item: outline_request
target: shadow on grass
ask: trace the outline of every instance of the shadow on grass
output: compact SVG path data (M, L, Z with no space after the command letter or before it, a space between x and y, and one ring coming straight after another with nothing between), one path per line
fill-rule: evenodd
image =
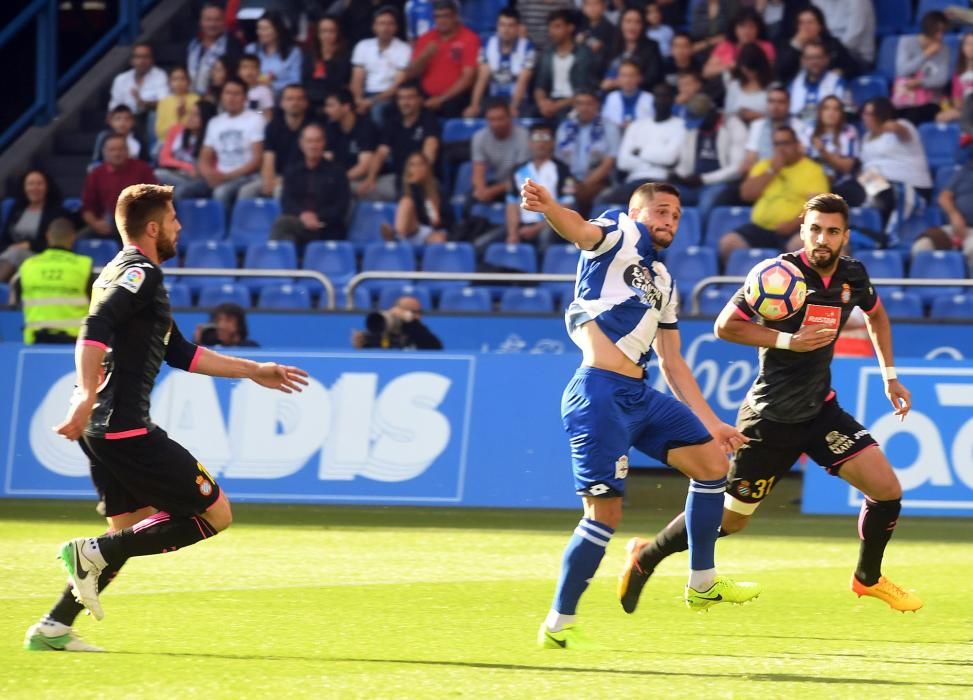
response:
M973 688L973 683L937 682L920 682L880 679L814 676L783 673L700 673L648 670L628 670L624 669L516 664L406 659L382 659L285 655L245 655L212 653L119 651L110 653L122 655L205 658L246 661L292 661L305 662L416 666L553 673L568 673L641 677L717 679L752 681L857 685L870 686L922 687L935 686L962 688Z

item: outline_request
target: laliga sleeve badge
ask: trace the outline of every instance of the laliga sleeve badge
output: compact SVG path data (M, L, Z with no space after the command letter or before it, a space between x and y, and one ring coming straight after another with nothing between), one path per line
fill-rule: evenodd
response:
M137 293L144 282L146 277L145 270L139 267L131 267L126 270L118 282L118 286L123 288L134 294Z
M615 479L625 479L629 471L629 460L627 455L623 455L615 462Z

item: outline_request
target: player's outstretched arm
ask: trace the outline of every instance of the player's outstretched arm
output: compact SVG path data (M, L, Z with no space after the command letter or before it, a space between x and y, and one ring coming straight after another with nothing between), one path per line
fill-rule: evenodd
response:
M193 372L215 377L240 378L247 378L262 386L287 393L300 392L307 383L307 372L299 368L270 362L259 363L247 359L225 355L200 346L193 368Z
M783 349L798 352L807 352L824 347L833 341L836 335L836 331L822 324L809 324L793 334L786 333L765 327L744 317L736 305L731 301L722 310L714 325L714 334L720 339L748 346Z
M866 329L870 337L886 382L886 394L894 409L894 413L903 421L911 408L911 394L899 381L895 373L890 320L882 304L877 304L874 308L865 314Z
M659 359L660 370L673 393L679 400L688 405L726 452L733 452L749 440L735 428L721 421L706 401L690 368L681 354L681 341L678 330L660 328L657 332L653 347Z
M524 210L543 214L550 225L557 234L569 242L574 244L583 250L592 250L602 241L604 234L601 228L588 222L578 213L559 204L550 192L544 186L527 178L521 190L521 206Z

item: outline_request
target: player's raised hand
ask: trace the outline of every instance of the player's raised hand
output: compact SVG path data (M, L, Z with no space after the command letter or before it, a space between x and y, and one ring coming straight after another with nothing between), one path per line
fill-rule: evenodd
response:
M557 203L546 187L527 178L524 183L521 190L521 208L533 212L545 214L550 207Z
M890 401L894 409L894 415L898 416L901 423L911 408L911 392L907 389L896 379L891 379L886 382L886 394Z
M58 434L72 441L78 440L81 436L88 422L96 400L94 396L86 400L72 400L68 413L64 421L53 428Z
M251 378L255 382L264 387L281 391L288 394L302 391L303 386L307 385L308 373L300 368L282 365L273 362L259 363L256 371Z
M720 445L723 451L728 454L735 453L737 449L750 440L733 426L722 422L710 431L714 438Z
M826 346L832 342L836 336L836 329L824 324L810 324L801 328L795 333L791 337L789 349L796 352L809 352Z

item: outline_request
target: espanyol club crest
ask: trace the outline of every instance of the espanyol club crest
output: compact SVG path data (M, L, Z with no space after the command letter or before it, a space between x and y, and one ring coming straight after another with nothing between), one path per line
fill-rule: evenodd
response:
M845 304L849 303L851 296L851 291L850 287L848 283L842 283L842 289L840 298L842 303Z

